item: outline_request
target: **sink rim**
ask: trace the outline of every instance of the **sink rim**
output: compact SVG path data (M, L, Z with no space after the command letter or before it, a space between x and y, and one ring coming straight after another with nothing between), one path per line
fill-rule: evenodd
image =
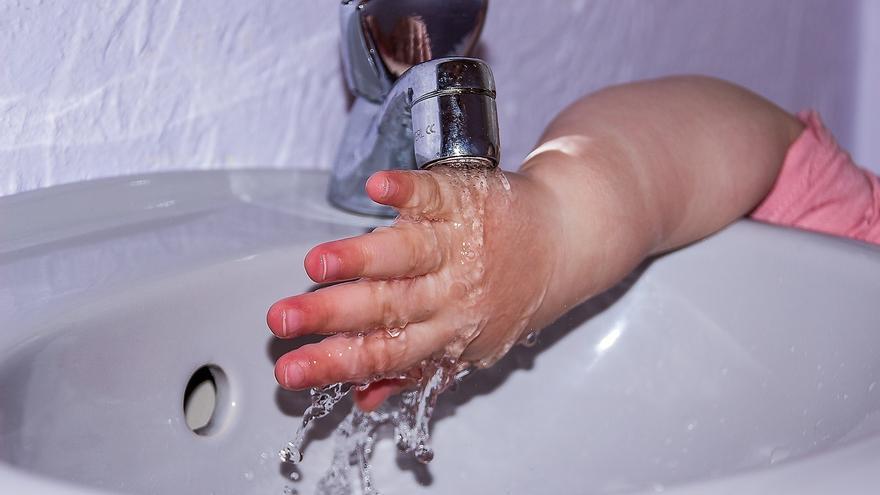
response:
M798 466L806 463L835 467L832 474L840 480L845 480L860 468L876 468L880 460L880 437L875 437L850 445L838 447L829 452L782 465L775 469L750 470L739 475L727 476L717 480L700 481L693 485L670 486L665 490L670 493L699 493L691 490L703 490L739 479L758 479L784 487L785 479L790 478L792 470L799 470ZM43 492L67 494L105 493L90 487L80 487L16 469L0 460L0 484L12 483L11 487L26 492L39 490ZM880 256L880 249L863 243L835 238L825 235L759 225L749 221L741 221L737 228L757 228L761 230L771 229L799 239L812 240L823 245L837 246L844 251ZM200 172L166 173L135 177L165 177L190 175L201 182L205 173L226 178L233 175L248 176L266 171L242 171L238 172L208 171ZM4 199L15 198L19 201L16 208L26 209L27 197L43 200L40 193L48 192L50 188L45 191L34 191L0 199L0 211L8 209ZM100 183L112 189L136 179L129 177L70 184L56 187L65 188ZM247 202L239 196L230 194L216 204L211 196L208 208L222 208L229 203ZM327 178L324 172L312 172L270 171L292 177L312 176ZM864 462L854 465L851 456L864 452L873 453L877 458L859 457ZM171 216L179 213L167 208L159 213L164 217ZM141 213L144 208L135 208L133 212ZM0 233L0 247L5 237ZM354 216L340 212L343 217ZM815 468L807 472L814 472L820 468ZM872 479L880 478L880 473Z

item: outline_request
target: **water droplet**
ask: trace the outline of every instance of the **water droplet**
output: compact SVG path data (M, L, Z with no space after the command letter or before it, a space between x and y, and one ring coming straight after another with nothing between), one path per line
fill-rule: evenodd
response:
M291 445L290 445L278 453L280 458L283 462L300 463L303 459L303 455L300 450L295 448Z
M868 393L872 392L875 388L876 386L876 382L873 382L868 386L867 391Z
M539 335L539 331L532 331L527 334L520 342L520 344L526 347L532 347L537 344Z
M251 481L254 479L254 475L253 471L246 471L243 476L244 476L245 480L250 481Z
M391 338L395 338L399 336L402 332L402 328L398 327L394 327L396 328L386 328L385 331L387 335Z
M354 386L350 384L338 383L323 387L310 389L311 405L304 411L301 424L294 439L290 441L286 447L279 452L279 457L285 462L300 463L303 458L302 447L307 433L315 420L325 416L331 412L334 406L346 396Z
M422 463L426 464L432 461L434 456L433 450L423 444L419 444L415 450L414 454L417 460Z
M406 451L408 445L407 440L403 431L398 429L395 436L395 444L398 450L402 452Z
M510 192L511 188L509 181L506 176L502 171L499 175L504 190Z
M686 428L687 428L688 431L692 431L695 429L696 425L695 423L689 423Z

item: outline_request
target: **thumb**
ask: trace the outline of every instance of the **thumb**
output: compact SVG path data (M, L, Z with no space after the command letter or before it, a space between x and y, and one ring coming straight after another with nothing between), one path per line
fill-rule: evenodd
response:
M404 388L405 382L399 379L389 379L375 382L370 384L365 390L355 390L354 400L355 404L363 411L368 412L372 411L378 407L389 397L397 393Z

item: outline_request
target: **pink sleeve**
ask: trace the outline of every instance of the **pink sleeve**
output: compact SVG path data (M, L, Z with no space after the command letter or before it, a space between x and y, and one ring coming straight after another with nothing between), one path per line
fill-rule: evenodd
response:
M878 177L854 164L849 155L841 149L829 131L823 125L817 113L811 111L798 114L806 128L789 149L779 175L770 193L752 213L752 218L770 223L806 229L880 244L880 181Z

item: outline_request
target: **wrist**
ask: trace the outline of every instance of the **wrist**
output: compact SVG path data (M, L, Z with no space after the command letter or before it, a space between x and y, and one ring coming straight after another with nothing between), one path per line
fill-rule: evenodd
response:
M547 204L551 204L555 211L554 219L558 223L559 255L546 299L547 305L540 313L552 316L550 322L572 307L613 286L629 273L653 251L660 241L660 234L650 213L640 199L638 181L626 175L626 164L612 154L600 154L584 157L552 152L530 157L521 169L523 175L545 192Z

